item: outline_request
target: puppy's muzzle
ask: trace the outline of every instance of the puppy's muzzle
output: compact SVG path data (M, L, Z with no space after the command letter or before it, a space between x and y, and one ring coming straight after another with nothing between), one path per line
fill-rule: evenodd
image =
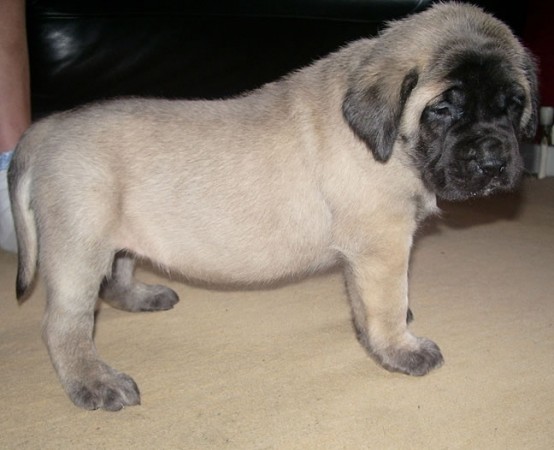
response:
M518 162L519 154L516 141L508 135L494 135L478 136L471 139L462 140L458 143L451 173L454 183L457 187L458 193L461 197L467 197L490 194L496 191L511 188L519 176L521 164Z
M478 174L482 174L485 179L487 177L491 179L501 176L504 172L508 163L506 155L507 155L503 142L499 139L494 137L487 137L478 142L477 149L478 147L476 161Z

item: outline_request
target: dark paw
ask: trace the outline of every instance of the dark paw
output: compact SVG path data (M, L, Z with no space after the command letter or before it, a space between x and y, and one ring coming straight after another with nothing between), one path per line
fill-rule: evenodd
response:
M159 311L172 309L175 304L179 302L179 296L171 289L160 285L148 286L148 288L152 291L150 295L142 299L138 305L140 311Z
M179 300L178 295L171 289L161 285L150 285L138 282L136 282L130 286L122 286L115 284L105 284L100 291L100 296L113 307L127 311L135 312L140 311L160 311L172 309Z
M421 376L442 365L444 361L443 357L439 348L433 341L423 338L418 338L418 348L389 348L377 355L377 358L384 368L391 371L403 373L414 376Z
M115 372L110 376L104 375L100 380L96 380L89 383L77 382L72 384L68 391L70 397L74 404L85 409L91 410L102 409L110 411L117 411L126 406L131 406L140 404L140 392L134 380L125 374Z
M412 311L409 307L407 313L406 323L409 324L414 320L414 316Z

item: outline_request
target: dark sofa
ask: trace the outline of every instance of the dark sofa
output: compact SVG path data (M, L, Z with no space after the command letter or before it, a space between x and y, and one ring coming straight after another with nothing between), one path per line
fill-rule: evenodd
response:
M31 68L33 113L36 117L98 99L134 95L176 98L218 98L230 96L255 88L336 49L345 43L360 37L375 35L385 22L425 9L432 0L206 0L27 0L28 32ZM508 7L501 8L505 15Z
M28 0L28 31L31 67L33 109L35 117L98 99L117 96L140 95L176 98L219 98L233 95L257 87L330 52L350 40L375 34L385 21L424 9L430 0L213 0L204 2L185 0Z

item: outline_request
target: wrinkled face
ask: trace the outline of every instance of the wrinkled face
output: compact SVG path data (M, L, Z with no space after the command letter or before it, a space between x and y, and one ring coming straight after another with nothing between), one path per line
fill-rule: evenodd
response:
M420 136L416 148L417 158L425 183L439 196L448 200L461 200L472 197L489 195L494 192L513 188L520 178L523 168L519 147L521 120L526 103L526 91L503 61L497 58L476 55L464 58L447 76L450 88L427 104L420 118Z

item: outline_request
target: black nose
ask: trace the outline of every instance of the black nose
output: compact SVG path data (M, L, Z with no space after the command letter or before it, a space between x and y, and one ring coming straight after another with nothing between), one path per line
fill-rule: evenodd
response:
M501 140L493 137L488 137L479 142L481 152L481 156L478 161L479 167L485 175L492 177L496 177L503 173L506 168L506 162L503 156L503 144Z
M500 159L494 158L486 159L480 162L479 166L483 173L491 177L496 177L503 173L506 167L506 163Z

